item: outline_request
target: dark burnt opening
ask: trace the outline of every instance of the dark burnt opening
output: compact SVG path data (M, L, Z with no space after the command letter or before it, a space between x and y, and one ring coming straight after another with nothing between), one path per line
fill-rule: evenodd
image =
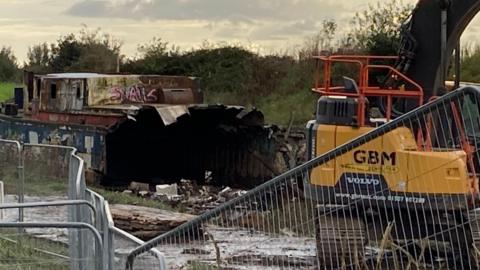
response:
M257 111L246 113L240 108L228 108L224 106L216 106L202 107L189 108L190 114L179 117L174 124L166 126L155 109L148 107L139 111L135 121L129 120L121 124L106 137L107 175L105 179L107 184L124 184L131 181L144 182L155 184L168 183L173 183L183 179L196 180L202 183L205 179L206 172L211 172L213 183L219 185L250 187L269 179L275 175L272 171L275 151L275 143L270 137L270 129L263 127L263 115Z

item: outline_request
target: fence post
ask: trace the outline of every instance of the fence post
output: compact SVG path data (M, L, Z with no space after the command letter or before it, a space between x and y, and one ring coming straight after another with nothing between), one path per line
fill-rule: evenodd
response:
M18 202L20 203L24 203L24 186L25 182L24 161L24 146L19 143L17 143L18 160L17 171L17 178L18 180L17 184ZM19 214L19 222L23 222L24 220L24 212L23 208L18 210Z
M4 204L4 184L1 180L0 183L0 204ZM3 220L4 216L4 211L2 208L0 211L0 220Z
M73 154L71 154L69 164L69 199L74 200L78 199L76 195L76 191L75 189L77 176L79 167L77 164L78 161L74 158ZM79 242L81 241L81 237L80 232L74 231L75 232L70 231L70 235L69 240L70 240L69 247L71 256L74 256L78 258L82 258L81 250L79 247ZM70 222L79 222L78 218L79 206L69 206L69 216ZM76 262L72 260L71 265L71 270L83 270L81 261Z

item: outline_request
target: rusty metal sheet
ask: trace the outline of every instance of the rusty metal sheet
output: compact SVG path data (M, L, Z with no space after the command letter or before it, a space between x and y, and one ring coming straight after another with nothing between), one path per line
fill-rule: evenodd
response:
M140 105L122 104L115 105L102 105L92 106L88 107L89 111L107 112L105 111L127 114L127 115L135 117L140 110L148 108L152 108L157 111L165 126L175 123L179 117L184 115L189 114L189 106L183 105L176 105L154 104L144 104Z
M104 127L108 127L112 126L116 124L120 121L125 118L123 114L100 114L80 114L66 113L44 112L40 112L31 118L32 119L48 123L69 124L73 124L93 126Z
M184 115L189 114L189 110L187 106L181 105L177 105L175 106L153 106L156 110L160 116L165 126L167 126L176 122L179 117Z
M114 112L122 112L133 113L139 111L142 107L143 106L128 104L118 104L116 105L104 105L90 106L88 107L88 111L94 111L103 112L107 111Z
M140 110L147 108L154 108L162 120L165 126L171 125L176 122L178 118L184 115L191 114L191 112L204 111L214 111L219 115L223 115L226 113L231 114L238 119L247 119L257 115L260 112L256 110L251 111L247 111L244 107L240 106L212 105L205 104L193 105L179 105L157 104L143 104L139 105L123 104L118 104L114 105L102 105L90 106L88 110L103 111L120 112L135 116ZM255 121L255 125L263 125L263 117L262 120Z
M18 140L24 143L37 143L58 145L71 146L77 148L80 155L85 158L88 168L100 172L104 172L106 161L105 137L109 132L107 127L70 123L72 124L63 124L51 122L43 122L35 119L10 117L0 114L0 138L7 139Z

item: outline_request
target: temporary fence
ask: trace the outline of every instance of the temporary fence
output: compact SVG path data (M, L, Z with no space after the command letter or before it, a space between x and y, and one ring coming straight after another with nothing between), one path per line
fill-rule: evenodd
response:
M69 252L69 247L72 243L71 239L65 236L60 237L54 240L50 237L53 229L60 229L67 230L72 234L82 233L94 239L92 246L101 248L100 236L96 230L90 225L85 223L65 222L37 222L33 223L29 222L0 223L0 241L2 248L0 252L0 269L103 269L101 263L101 256L77 256Z
M125 269L128 254L134 249L144 243L143 241L120 229L114 227L113 232L113 240L116 244L116 248L120 246L123 247L115 250L115 256L117 260L115 264L116 269ZM145 253L140 256L138 261L135 262L135 269L167 269L165 260L163 254L154 249L149 252Z
M314 158L310 161L189 222L138 247L129 254L127 264L128 269L139 269L133 264L139 256L155 248L164 253L168 269L443 269L474 269L478 266L480 250L479 213L475 208L478 203L478 184L480 128L480 89L467 87L445 95L331 151Z
M23 170L22 155L21 157L22 147L19 142L10 140L0 140L0 181L2 181L4 188L5 201L7 201L11 198L19 202L23 201L24 194L20 192L22 188L21 185L24 180ZM19 209L16 214L16 220L20 220L23 211Z
M0 221L0 268L17 269L124 269L126 253L144 242L116 228L110 214L108 204L101 196L86 187L84 161L77 155L74 148L50 145L22 144L15 141L0 140L0 180L5 183L6 203L0 204L0 211L4 211L5 215ZM153 250L144 260L140 260L135 264L146 266L150 269L165 269L161 252Z

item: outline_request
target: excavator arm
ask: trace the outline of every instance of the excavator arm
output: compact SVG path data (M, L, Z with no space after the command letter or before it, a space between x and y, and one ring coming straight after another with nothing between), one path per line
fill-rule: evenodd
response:
M409 22L404 25L402 30L402 45L399 53L400 59L398 70L402 70L408 77L422 86L427 101L431 96L437 95L444 84L442 81L442 72L448 64L463 32L474 17L480 10L480 0L419 0L413 12ZM445 31L442 35L442 21L446 22L443 25ZM442 10L444 13L444 18L442 18ZM448 63L442 65L442 56L443 58L443 63Z

